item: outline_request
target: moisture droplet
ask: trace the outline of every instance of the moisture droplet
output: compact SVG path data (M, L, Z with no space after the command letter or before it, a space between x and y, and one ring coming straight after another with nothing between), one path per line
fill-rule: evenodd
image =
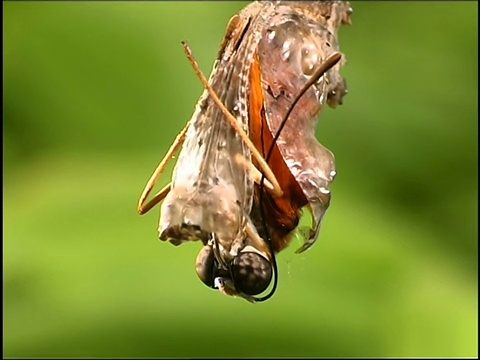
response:
M289 59L290 55L290 51L291 41L288 40L284 42L282 48L282 57L284 61L287 61Z
M325 95L323 92L320 96L319 101L320 104L324 104L325 99Z
M276 35L275 31L271 31L268 35L268 38L270 41L274 39Z
M311 44L307 44L302 48L301 53L301 64L302 70L305 75L309 76L313 74L317 65L319 62L319 56L317 52L315 47Z
M330 190L329 190L324 187L320 187L319 189L321 193L326 194L330 194Z

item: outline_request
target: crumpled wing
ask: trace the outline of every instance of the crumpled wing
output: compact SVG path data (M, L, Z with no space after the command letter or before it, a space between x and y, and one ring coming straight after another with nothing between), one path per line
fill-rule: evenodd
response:
M244 164L251 162L251 155L249 151L205 90L197 105L183 146L174 170L171 190L162 204L159 228L160 239L167 240L177 245L185 241L200 240L205 244L214 232L222 247L229 249L233 241L245 239L244 227L252 205L253 183ZM257 27L263 27L270 14L273 7L271 3L254 3L232 18L212 71L209 82L221 101L234 116L248 134L248 117L247 104L249 65L260 40L260 36Z
M271 25L265 29L258 51L261 66L267 123L272 134L275 135L290 104L321 63L331 54L338 51L337 29L342 24L349 24L352 10L348 2L293 2L281 1L276 8L275 16L271 17ZM313 244L318 236L321 221L330 203L330 192L328 188L336 174L334 156L328 149L319 143L315 136L315 130L318 120L318 115L325 103L333 107L340 103L343 96L346 92L345 82L338 72L346 60L343 59L310 88L300 100L290 116L276 144L280 151L287 166L303 191L312 212L313 221L308 240L299 251L304 251Z

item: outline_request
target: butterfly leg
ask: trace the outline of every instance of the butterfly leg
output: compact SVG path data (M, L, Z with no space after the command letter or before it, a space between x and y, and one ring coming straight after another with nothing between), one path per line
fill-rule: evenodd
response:
M251 161L247 160L243 155L237 154L235 161L240 164L244 166L249 175L255 183L259 184L261 183L263 174L256 168ZM265 178L263 183L265 188L275 197L279 197L283 194L280 190L280 187L276 188L270 181Z
M156 194L155 194L153 198L146 203L139 205L138 210L139 214L142 215L146 213L163 200L170 191L171 189L171 182L170 182Z
M225 116L233 128L241 138L251 152L253 157L257 160L259 166L263 171L266 177L273 187L273 193L277 196L282 196L283 192L273 172L248 136L238 123L236 118L232 115L222 102L214 91L201 71L193 55L189 46L186 42L182 42L188 59L192 65L195 72L201 81L204 87L208 92L210 96L215 103Z
M173 143L160 163L157 167L147 183L145 187L139 200L137 210L141 216L147 212L157 204L163 200L170 190L171 182L167 185L154 196L149 202L145 204L147 198L162 173L170 160L172 159L174 154L180 147L183 143L185 139L186 133L190 125L189 121L184 128L177 136Z
M266 241L260 237L254 226L254 225L249 222L248 221L245 228L247 236L250 238L251 242L252 240L253 247L268 257L269 260L272 261L272 255L270 251L270 249Z

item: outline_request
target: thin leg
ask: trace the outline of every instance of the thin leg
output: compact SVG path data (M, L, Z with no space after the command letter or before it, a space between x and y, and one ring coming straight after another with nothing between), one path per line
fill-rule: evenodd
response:
M240 154L237 154L236 161L240 164L244 166L246 170L255 183L260 184L262 178L262 174L253 164ZM265 189L271 193L273 197L279 197L283 195L282 193L278 191L280 189L274 187L271 182L265 179L264 184Z
M142 215L149 211L151 209L157 204L163 200L170 191L171 189L171 183L169 183L161 190L149 201L145 204L139 205L138 210L139 214Z
M190 120L181 132L177 136L164 157L153 173L146 185L139 200L137 209L140 214L144 214L148 211L159 202L160 202L170 189L170 187L168 184L168 191L165 192L164 196L160 198L159 195L166 190L166 188L162 189L157 195L155 195L156 202L153 202L153 198L147 205L144 206L146 199L155 185L160 175L161 175L169 161L172 159L173 155L179 148L184 142L186 133L191 123Z
M266 255L267 255L270 261L272 260L272 255L269 248L267 244L258 234L253 225L249 222L247 222L246 227L246 232L247 236L251 239L255 248Z
M225 270L229 268L228 267L224 260L222 253L220 250L220 248L218 240L217 241L216 236L214 232L212 235L212 243L213 241L212 247L214 254L215 257L219 264L220 268Z
M253 157L257 160L261 168L265 173L266 178L271 182L275 190L273 193L283 195L283 192L274 174L262 156L255 147L246 133L239 125L236 119L228 110L218 97L201 71L193 55L189 46L186 42L182 42L188 59L192 65L197 75L212 99L220 109L236 132L237 132L243 141L252 153Z

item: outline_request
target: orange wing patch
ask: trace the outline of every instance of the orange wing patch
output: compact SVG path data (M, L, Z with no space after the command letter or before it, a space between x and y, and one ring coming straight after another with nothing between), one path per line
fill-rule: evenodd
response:
M258 204L260 187L256 184L255 206L262 206L266 217L266 222L269 228L273 246L275 252L279 252L288 246L293 232L298 225L301 214L300 208L308 204L307 200L301 188L287 166L277 146L275 144L270 158L267 162L277 179L284 193L282 197L276 198L272 197L266 190L263 190L262 204ZM260 65L258 56L256 56L251 68L250 75L249 116L250 120L250 138L257 149L265 158L273 142L273 137L266 121ZM259 166L253 158L254 166Z

